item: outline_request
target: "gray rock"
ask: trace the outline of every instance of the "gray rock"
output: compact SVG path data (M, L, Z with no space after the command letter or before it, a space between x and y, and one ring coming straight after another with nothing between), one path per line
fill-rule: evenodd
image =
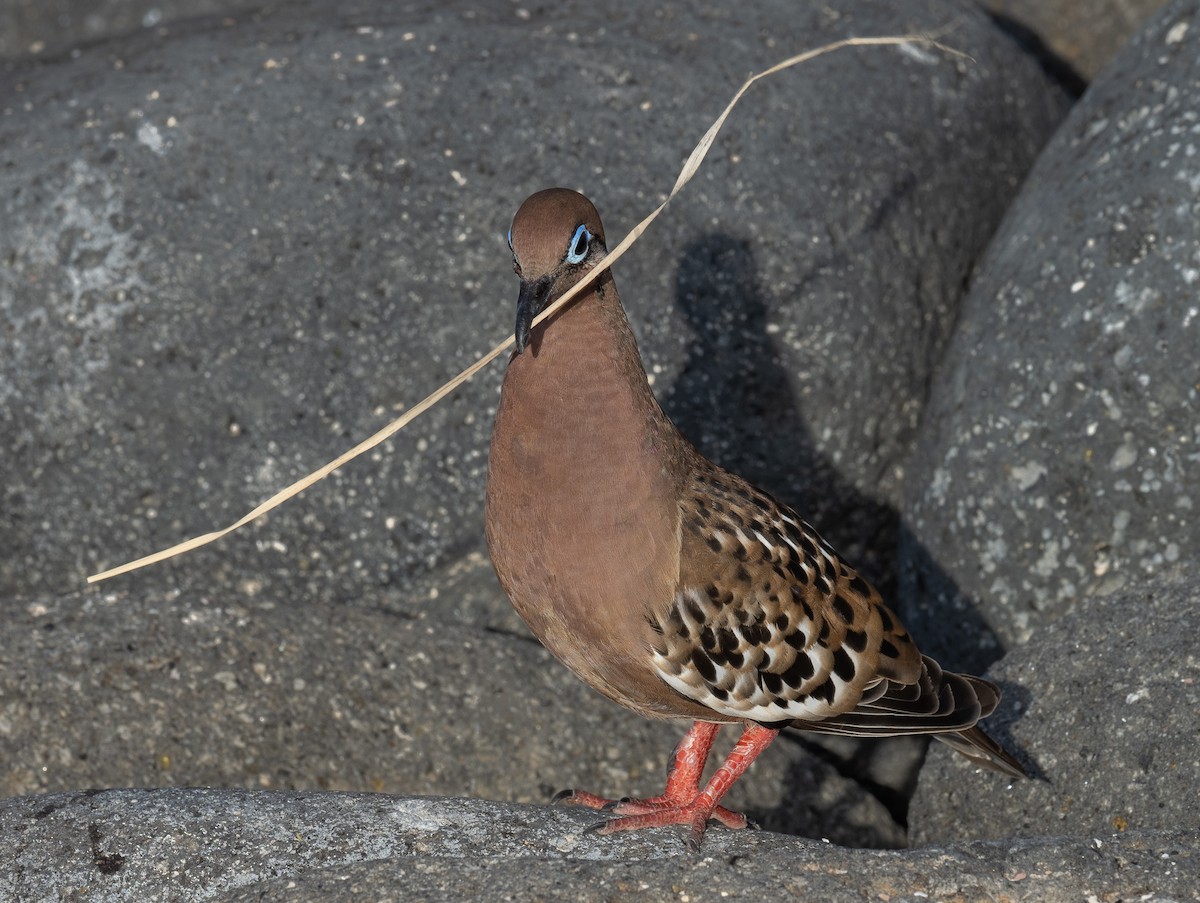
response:
M16 868L0 874L0 896L7 900L78 899L101 901L333 901L353 900L538 899L571 900L753 899L1034 901L1119 899L1194 900L1199 869L1192 832L1138 832L1118 837L1033 839L1002 844L977 843L903 852L871 852L756 832L710 831L700 855L688 853L670 828L602 838L586 832L594 813L450 799L231 791L124 791L33 797L0 803L0 830Z
M0 4L0 57L14 58L29 55L52 56L85 44L144 28L174 26L181 19L209 14L246 18L260 5L244 0L3 0ZM1150 14L1162 5L1163 0L1109 0L1084 4L1067 0L988 0L983 5L1003 20L1035 35L1084 77L1091 79ZM289 0L300 5L304 0Z
M583 188L597 201L613 236L621 236L673 180L680 162L745 73L844 34L879 34L958 23L951 40L971 62L919 48L845 50L755 88L697 180L617 270L658 390L702 446L796 504L875 577L887 575L899 488L929 374L952 324L962 281L1066 103L1063 93L984 16L943 0L904 10L842 2L818 8L777 1L735 10L681 3L616 10L575 2L535 9L463 2L401 6L368 1L277 6L260 16L170 23L48 63L5 64L0 125L0 431L4 472L0 478L0 597L63 592L87 573L229 523L281 486L325 462L442 383L511 331L514 287L503 232L525 194L554 182ZM402 608L431 571L481 549L480 517L487 441L499 376L499 364L382 449L235 538L124 582L135 592L228 586L252 602L301 595Z
M984 6L1020 34L1036 36L1048 51L1056 55L1086 80L1096 77L1144 22L1165 4L1165 0L1094 0L1084 3L1073 0L984 0Z
M1200 358L1200 256L1200 140L1194 116L1200 101L1200 28L1195 0L1176 0L1154 18L1097 80L1043 153L991 246L963 310L959 327L935 381L906 492L906 521L911 533L902 553L901 612L927 652L958 668L980 669L1009 647L1026 642L1085 598L1132 590L1153 575L1194 560L1200 541L1200 467L1200 402L1194 362Z
M1162 581L1111 596L1090 599L1074 612L1043 628L1034 640L1006 656L989 674L1009 692L1000 712L988 722L990 729L1031 758L1045 779L1017 782L981 802L969 767L932 748L910 808L910 832L915 844L1019 836L1073 834L1101 836L1116 831L1159 829L1200 830L1200 816L1195 805L1196 774L1200 772L1200 727L1195 714L1200 703L1200 667L1192 637L1200 611L1200 580L1179 583ZM961 817L968 806L973 817Z
M215 13L244 15L257 5L251 0L1 0L0 5L0 59L30 56L54 57L85 45L141 29L160 27L179 19Z
M614 238L643 216L744 74L829 39L959 23L952 40L971 62L919 48L845 51L759 86L737 112L703 173L617 270L657 390L701 447L794 503L873 576L886 577L899 490L928 377L949 333L963 279L1066 104L1065 94L981 15L944 0L905 10L840 2L817 9L778 1L736 10L675 3L628 10L572 2L535 10L461 2L404 7L375 1L282 5L255 17L174 22L52 61L3 64L0 74L0 530L0 780L7 795L95 786L183 784L455 794L532 802L572 783L609 794L655 792L680 727L647 723L594 696L532 644L497 591L482 553L481 508L486 450L499 375L498 365L380 450L234 538L98 591L75 591L84 574L233 521L259 500L374 431L511 331L513 288L502 234L524 195L554 182L583 188L597 201ZM878 798L792 739L779 741L729 799L771 828L875 847L901 843L901 828Z
M433 612L415 618L308 598L279 603L176 593L151 597L91 592L29 602L6 617L0 652L0 797L97 787L209 786L455 795L544 803L558 790L575 786L612 797L661 793L666 763L686 725L649 721L609 702L583 685L531 639L449 622ZM778 740L731 792L728 802L771 830L821 837L856 846L892 847L904 844L904 831L879 798L807 751L794 735ZM726 729L713 758L728 751L739 732Z

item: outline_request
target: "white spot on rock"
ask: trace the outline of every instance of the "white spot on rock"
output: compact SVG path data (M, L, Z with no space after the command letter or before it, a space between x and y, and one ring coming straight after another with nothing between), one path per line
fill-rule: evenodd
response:
M990 573L996 569L997 563L1006 559L1007 555L1007 543L1003 537L994 537L987 540L985 544L986 559L982 562L985 572Z
M157 127L151 123L144 123L137 129L137 140L148 148L157 155L162 156L165 152L165 146L163 138Z
M1113 517L1113 529L1111 545L1115 546L1121 544L1124 539L1125 532L1131 521L1131 514L1125 510L1117 512Z
M1039 462L1031 461L1021 465L1014 466L1011 470L1011 475L1021 491L1026 491L1033 487L1040 479L1048 473L1047 468Z
M1122 445L1117 448L1110 461L1110 469L1117 472L1125 470L1132 466L1138 460L1138 448L1133 442L1130 434L1126 434L1126 438Z
M1059 552L1058 542L1051 541L1046 544L1041 557L1035 565L1033 569L1036 573L1043 577L1048 577L1058 568L1059 562L1058 558Z
M118 329L125 314L134 309L144 287L138 267L141 247L132 236L132 230L119 224L127 221L120 187L104 170L75 159L58 182L45 185L47 196L40 212L18 227L8 223L13 247L21 249L9 265L0 267L0 322L7 331L5 353L20 359L28 356L31 344L10 339L52 329L64 322L79 332L83 343L69 350L70 361L78 365L69 390L66 381L57 385L58 391L82 397L89 377L108 369L110 344L101 337ZM39 285L43 302L33 308L12 304L18 294L13 287L20 280ZM15 385L0 378L0 403L18 390Z
M940 62L939 58L924 48L914 44L904 43L899 45L899 51L903 54L920 63L927 65L935 65Z
M929 489L930 495L935 499L941 500L945 498L950 486L951 480L951 476L949 470L943 467L936 467L934 473Z

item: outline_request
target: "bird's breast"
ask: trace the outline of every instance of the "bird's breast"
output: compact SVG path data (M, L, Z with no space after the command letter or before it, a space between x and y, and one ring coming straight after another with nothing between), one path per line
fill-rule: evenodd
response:
M489 455L486 526L489 548L499 579L519 614L548 649L589 684L619 702L647 714L667 715L670 692L653 672L651 647L651 616L668 608L674 597L679 568L679 511L672 485L671 463L637 384L595 357L604 353L593 344L572 350L542 342L536 353L515 356L506 373Z

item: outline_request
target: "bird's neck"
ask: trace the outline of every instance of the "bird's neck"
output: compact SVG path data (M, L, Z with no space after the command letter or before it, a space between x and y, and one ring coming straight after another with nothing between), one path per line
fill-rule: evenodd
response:
M612 468L626 471L642 458L647 466L661 466L660 456L676 456L680 439L651 392L634 337L611 275L604 273L592 291L583 293L575 302L533 330L529 347L511 361L504 382L502 404L519 410L523 434L535 430L538 443L548 454L572 456L594 474Z

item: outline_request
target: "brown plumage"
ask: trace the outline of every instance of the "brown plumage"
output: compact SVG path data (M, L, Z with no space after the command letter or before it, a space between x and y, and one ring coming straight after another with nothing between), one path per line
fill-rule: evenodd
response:
M672 425L649 388L634 339L609 270L558 314L531 330L531 320L592 268L606 253L602 223L590 201L573 191L552 188L527 198L514 219L509 239L521 284L516 331L518 349L506 371L489 457L485 528L493 564L515 608L545 646L585 682L615 701L649 717L687 719L696 722L676 750L665 794L650 800L613 802L572 790L569 800L624 815L603 825L603 832L674 823L690 825L696 846L710 817L739 828L746 819L717 805L721 796L783 727L867 737L930 733L980 764L1017 777L1022 766L975 725L998 704L999 689L983 679L944 672L918 648L877 592L789 508L703 457ZM742 723L746 731L722 767L702 789L698 780L720 723Z

